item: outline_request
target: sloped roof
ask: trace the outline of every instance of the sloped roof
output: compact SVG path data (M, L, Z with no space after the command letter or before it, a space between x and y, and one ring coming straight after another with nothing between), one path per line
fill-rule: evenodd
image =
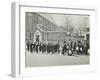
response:
M53 31L62 31L60 32L66 31L63 27L59 26L60 25L56 23L58 23L56 18L54 16L56 15L52 14L54 15L50 14L46 14L42 13L44 14L38 13L39 15L45 18L49 21L56 25L56 26ZM41 28L43 27L39 27L39 29L42 29L40 30L45 31L45 30ZM62 20L61 20L62 22L64 21ZM58 15L57 17L59 17ZM48 31L49 31L49 30L48 29Z
M48 20L56 25L57 25L56 22L51 14L45 14L37 13Z

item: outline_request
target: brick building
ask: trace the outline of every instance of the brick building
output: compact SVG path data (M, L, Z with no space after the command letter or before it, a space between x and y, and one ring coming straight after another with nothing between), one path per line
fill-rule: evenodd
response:
M26 28L25 26L26 34L25 32L26 36L26 41L30 41L29 40L33 42L38 41L43 41L41 42L50 41L58 41L58 40L62 42L65 40L70 40L71 39L76 40L74 39L80 40L78 39L83 40L84 40L84 36L83 35L81 36L76 35L72 36L69 34L67 30L66 30L62 27L57 26L57 25L51 16L49 16L45 17L41 15L38 13L36 13L26 12L26 16L25 14L26 18L26 23L25 21L26 25Z

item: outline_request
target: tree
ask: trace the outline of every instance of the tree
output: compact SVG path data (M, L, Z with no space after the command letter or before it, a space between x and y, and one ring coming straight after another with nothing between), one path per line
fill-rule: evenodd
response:
M66 21L66 29L68 32L68 34L72 35L74 30L73 24L69 16L68 18L67 16Z

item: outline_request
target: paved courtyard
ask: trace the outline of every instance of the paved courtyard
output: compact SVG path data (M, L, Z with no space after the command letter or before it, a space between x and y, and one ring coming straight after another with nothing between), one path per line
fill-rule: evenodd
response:
M88 55L76 55L74 54L73 56L69 56L66 54L67 55L63 55L56 53L57 54L53 54L49 53L51 54L43 53L45 54L41 53L38 53L38 54L34 52L32 53L31 53L27 51L26 50L25 63L26 67L30 67L43 66L51 66L66 65L72 65L85 64L89 64L89 62L90 56Z

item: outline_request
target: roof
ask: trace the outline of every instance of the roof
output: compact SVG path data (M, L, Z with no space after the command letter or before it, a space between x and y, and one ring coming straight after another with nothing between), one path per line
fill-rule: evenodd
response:
M49 28L50 29L46 28L48 29L45 29L40 26L38 28L42 31L48 31L46 32L52 31L61 32L59 31L63 32L66 31L64 27L58 26L57 22L56 21L58 20L55 20L54 15L50 14L46 14L42 13L44 14L38 13L39 15L45 18L52 23L56 25L53 29L53 30ZM62 19L62 21L63 21L63 20Z

